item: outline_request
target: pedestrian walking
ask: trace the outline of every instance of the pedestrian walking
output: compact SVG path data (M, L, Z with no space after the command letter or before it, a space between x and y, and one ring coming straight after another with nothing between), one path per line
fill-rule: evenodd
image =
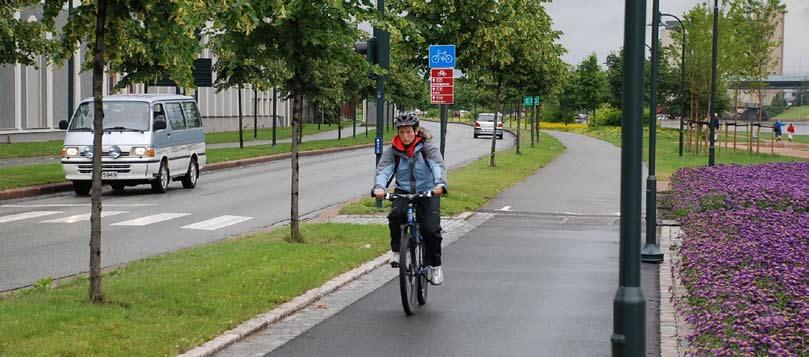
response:
M785 124L779 121L779 119L776 119L776 121L773 125L774 133L776 142L777 141L781 141L782 130L782 126Z
M793 140L793 136L795 133L795 128L792 123L789 123L788 127L787 128L788 138L789 142L792 142Z
M714 137L714 141L718 141L719 140L720 126L720 122L719 118L718 113L714 113L713 117L710 121L710 125L715 128Z

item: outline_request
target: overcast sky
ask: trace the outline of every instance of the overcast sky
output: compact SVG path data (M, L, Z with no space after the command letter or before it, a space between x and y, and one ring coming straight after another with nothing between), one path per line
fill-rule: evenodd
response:
M560 42L569 50L564 59L569 63L577 64L590 53L595 52L602 64L608 52L618 50L623 42L624 0L555 0L546 6L547 11L554 21L554 28L565 32ZM809 0L785 0L787 11L785 22L784 57L784 74L809 74L809 16ZM705 0L660 0L660 11L678 16ZM651 22L652 0L647 3L647 23ZM647 43L650 36L647 31Z

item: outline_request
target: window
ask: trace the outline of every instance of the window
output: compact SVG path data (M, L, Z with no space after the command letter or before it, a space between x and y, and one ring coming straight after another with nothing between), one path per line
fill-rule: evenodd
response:
M104 116L103 125L104 129L143 131L149 131L149 107L148 103L140 102L114 101L103 101ZM75 114L69 128L70 131L93 131L94 106L94 102L85 102L80 105Z
M182 108L185 115L187 126L190 128L196 128L201 127L201 122L199 113L196 106L194 102L182 102Z
M179 103L169 103L164 106L169 120L171 124L172 130L182 130L186 128L185 118L183 114L182 109Z

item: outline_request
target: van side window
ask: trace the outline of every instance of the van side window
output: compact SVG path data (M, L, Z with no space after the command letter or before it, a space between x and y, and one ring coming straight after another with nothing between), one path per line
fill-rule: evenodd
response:
M182 102L182 108L185 115L186 121L188 128L196 128L201 127L201 123L200 116L195 103L191 102Z
M182 130L186 128L185 118L183 114L182 109L179 103L169 103L165 105L165 109L167 113L171 126L173 130Z

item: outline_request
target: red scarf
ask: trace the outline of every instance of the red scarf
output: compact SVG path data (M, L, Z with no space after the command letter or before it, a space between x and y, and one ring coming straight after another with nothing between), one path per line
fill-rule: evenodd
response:
M418 143L420 143L422 140L421 136L417 135L414 140L411 144L406 146L398 135L394 137L393 142L393 147L400 151L406 151L409 158L413 157L415 149Z

